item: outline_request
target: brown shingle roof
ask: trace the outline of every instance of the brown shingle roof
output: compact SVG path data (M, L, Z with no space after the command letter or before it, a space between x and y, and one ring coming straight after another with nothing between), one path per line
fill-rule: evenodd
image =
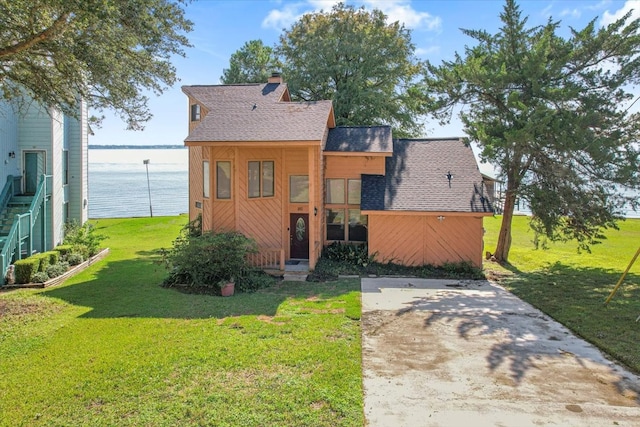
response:
M386 159L386 173L385 177L374 175L364 175L362 181L362 193L361 210L459 212L493 212L489 200L483 195L482 179L472 150L459 139L424 139L422 140L394 140L394 152L392 157ZM451 174L450 185L447 175Z
M184 142L226 142L249 141L322 141L327 125L332 119L332 101L302 102L280 102L287 90L285 84L268 83L264 84L197 86L182 86L183 92L204 105L208 112L199 125L190 133Z

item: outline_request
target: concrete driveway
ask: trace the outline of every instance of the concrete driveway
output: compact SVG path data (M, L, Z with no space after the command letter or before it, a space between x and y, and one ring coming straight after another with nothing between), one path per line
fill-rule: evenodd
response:
M640 378L606 359L595 347L576 337L564 327L503 289L486 281L471 281L378 278L362 280L363 360L366 422L370 426L532 426L546 425L569 426L640 426Z

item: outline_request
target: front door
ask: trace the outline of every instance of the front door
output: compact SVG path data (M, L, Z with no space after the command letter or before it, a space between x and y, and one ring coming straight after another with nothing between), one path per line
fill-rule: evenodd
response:
M35 194L40 178L45 172L45 153L42 151L30 151L28 152L24 152L24 193L30 195Z
M309 229L308 214L290 214L290 257L298 259L309 259Z

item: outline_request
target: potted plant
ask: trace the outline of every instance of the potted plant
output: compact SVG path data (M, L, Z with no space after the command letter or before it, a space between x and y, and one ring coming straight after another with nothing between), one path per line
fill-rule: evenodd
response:
M234 295L235 287L235 282L233 278L226 280L221 280L218 284L220 288L220 290L221 296L225 297L232 296Z

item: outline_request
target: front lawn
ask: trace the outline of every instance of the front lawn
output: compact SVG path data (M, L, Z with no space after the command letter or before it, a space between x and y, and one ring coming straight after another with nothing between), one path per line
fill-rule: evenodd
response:
M169 246L188 219L177 217L98 220L97 230L110 238L102 243L112 249L109 256L60 286L43 290L0 292L0 426L30 425L139 425L154 426L195 425L235 426L360 426L364 423L362 402L359 280L345 280L329 283L283 283L274 288L228 298L185 294L158 286L166 273L159 262L158 249Z
M578 253L574 242L551 244L548 250L535 249L533 242L534 234L528 227L526 217L519 216L514 218L512 233L513 241L509 260L511 264L505 269L493 262L484 262L487 276L496 278L513 293L562 323L587 340L593 343L635 371L640 374L640 353L637 348L640 341L640 324L635 321L640 315L640 260L636 261L624 283L607 307L603 304L640 245L640 219L629 219L619 223L620 230L610 230L606 232L607 239L592 248L592 253ZM501 217L484 219L486 250L491 251L495 249Z

